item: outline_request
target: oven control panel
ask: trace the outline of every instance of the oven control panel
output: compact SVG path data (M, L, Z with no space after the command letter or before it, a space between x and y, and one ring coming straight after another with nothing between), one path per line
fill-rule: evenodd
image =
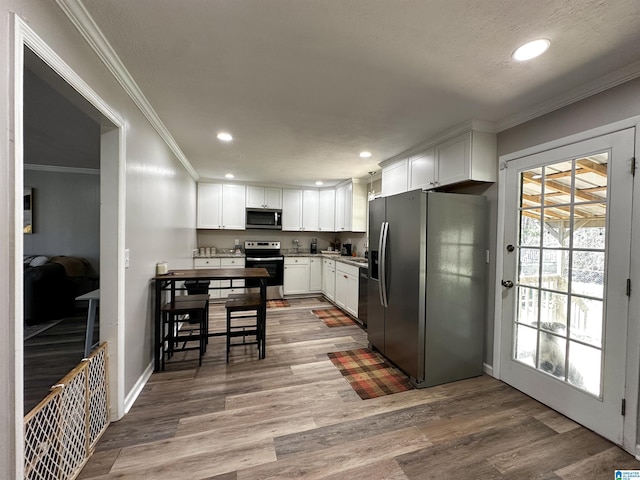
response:
M245 241L245 249L275 249L280 250L280 241Z

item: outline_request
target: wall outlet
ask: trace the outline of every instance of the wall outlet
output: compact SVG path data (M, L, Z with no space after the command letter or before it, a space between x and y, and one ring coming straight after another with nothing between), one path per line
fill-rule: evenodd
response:
M192 257L194 257L198 255L199 251L199 249L195 248L197 249L192 249Z
M239 244L239 239L235 239L234 242L234 243L237 247Z

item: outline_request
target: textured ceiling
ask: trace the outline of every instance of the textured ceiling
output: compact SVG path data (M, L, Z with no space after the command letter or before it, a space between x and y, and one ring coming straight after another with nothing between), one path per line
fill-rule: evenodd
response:
M82 2L201 178L218 179L232 171L240 181L311 185L316 179L329 183L349 177L366 177L380 162L461 123L475 118L500 123L553 99L560 101L585 85L640 60L640 0L419 0L82 0ZM545 55L527 63L514 63L509 56L523 42L540 37L550 38L552 47ZM236 140L225 145L214 137L219 130L231 131ZM364 161L357 156L360 150L371 150L373 158Z

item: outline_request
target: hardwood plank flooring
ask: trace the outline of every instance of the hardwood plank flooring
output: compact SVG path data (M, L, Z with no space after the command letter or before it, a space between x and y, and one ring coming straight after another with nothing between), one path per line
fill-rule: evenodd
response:
M109 427L79 479L191 479L228 480L277 478L399 480L455 478L494 479L612 479L614 469L640 469L640 462L616 446L516 390L486 375L468 380L361 401L327 357L328 352L367 346L366 332L357 326L328 328L310 310L330 306L320 298L290 299L291 307L268 310L267 357L258 361L255 346L233 348L230 363L226 365L223 338L212 338L201 367L197 366L196 352L179 353L168 362L167 371L154 374L127 416ZM212 330L221 329L225 310L214 303L210 316Z
M51 328L31 338L24 341L24 414L28 413L35 406L49 393L51 387L58 382L81 361L84 355L84 344L86 324L86 308L78 310L77 316L66 318ZM98 324L94 332L94 339L98 338Z

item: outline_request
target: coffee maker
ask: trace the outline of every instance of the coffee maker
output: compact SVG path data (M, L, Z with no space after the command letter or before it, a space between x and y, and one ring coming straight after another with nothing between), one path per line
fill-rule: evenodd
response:
M310 249L310 253L312 254L316 254L318 253L317 246L317 240L316 238L312 238Z

